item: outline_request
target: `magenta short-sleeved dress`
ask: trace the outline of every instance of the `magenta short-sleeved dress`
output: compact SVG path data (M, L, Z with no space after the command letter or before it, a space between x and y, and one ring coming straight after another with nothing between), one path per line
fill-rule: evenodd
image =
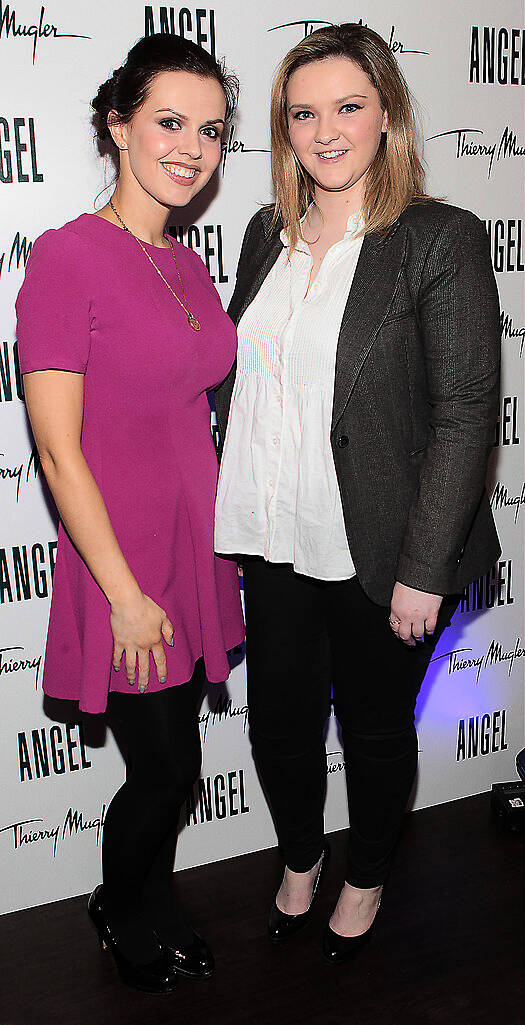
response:
M17 302L19 355L22 374L51 368L84 374L84 414L81 448L102 494L121 549L142 591L164 608L174 627L174 648L167 647L167 683L159 684L151 654L149 693L190 680L196 660L203 656L209 682L225 681L229 670L226 652L241 642L244 632L236 564L213 554L213 511L217 478L217 460L210 429L210 412L206 392L225 378L235 358L236 334L199 256L175 242L176 257L191 310L201 323L201 332L192 331L182 310L131 234L95 215L84 214L59 229L46 232L35 242ZM107 601L60 524L43 681L44 690L49 696L78 700L82 710L96 714L105 710L109 690L137 693L127 682L124 667L116 674L112 667L113 642ZM176 293L182 296L172 251L145 246Z

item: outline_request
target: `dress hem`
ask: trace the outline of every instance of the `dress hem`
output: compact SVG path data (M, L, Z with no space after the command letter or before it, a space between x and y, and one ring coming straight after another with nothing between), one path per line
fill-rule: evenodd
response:
M53 693L52 689L46 684L43 688L44 695L54 700L73 702L77 703L81 712L92 715L105 714L107 707L107 700L110 693L120 693L139 694L137 687L129 687L126 691L107 690L104 704L98 701L86 700L80 695L69 695ZM202 652L194 658L192 668L189 675L186 679L171 683L167 683L153 693L160 693L171 688L183 685L191 680L197 661L204 656ZM244 640L245 634L244 629L240 634L238 639L225 649L225 656L241 644ZM206 673L206 680L209 684L216 685L226 682L230 674L231 668L225 677L210 678Z

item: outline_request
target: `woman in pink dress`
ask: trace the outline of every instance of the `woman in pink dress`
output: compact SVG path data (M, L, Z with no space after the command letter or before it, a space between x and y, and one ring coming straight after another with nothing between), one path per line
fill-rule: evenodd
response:
M186 924L172 897L172 871L180 809L201 767L198 709L204 681L225 681L229 671L227 654L244 636L235 563L213 555L213 507L218 473L206 391L224 379L234 360L237 338L201 259L164 233L171 208L185 206L207 183L220 162L222 130L236 103L236 80L203 49L174 35L158 35L140 40L93 100L97 135L117 146L120 171L112 200L97 214L83 214L59 229L46 232L35 243L17 302L19 348L27 405L43 468L60 514L59 543L45 659L44 691L54 698L77 699L81 710L95 714L108 710L126 750L127 779L108 807L103 836L103 884L92 893L88 909L103 944L111 949L123 981L151 992L171 992L179 973L202 977L213 971L213 956L204 941Z

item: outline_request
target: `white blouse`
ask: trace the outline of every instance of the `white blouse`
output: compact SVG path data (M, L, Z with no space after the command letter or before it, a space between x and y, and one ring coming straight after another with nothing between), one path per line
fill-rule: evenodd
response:
M362 225L361 214L350 216L344 238L328 249L312 286L308 289L313 259L308 245L300 240L292 252L286 232L280 232L284 248L238 325L239 344L236 376L219 475L215 525L215 548L218 553L259 555L271 562L292 564L296 572L322 580L348 579L356 574L348 545L330 438L337 343L343 314L362 244L362 237L355 237Z

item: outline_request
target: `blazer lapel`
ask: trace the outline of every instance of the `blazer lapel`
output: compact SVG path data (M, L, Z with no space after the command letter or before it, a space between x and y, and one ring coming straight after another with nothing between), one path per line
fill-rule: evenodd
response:
M406 245L406 229L399 224L385 240L373 234L365 236L341 323L337 349L333 407L331 431L335 428L346 406L351 393L379 329L387 313L404 261Z
M365 236L341 323L337 347L332 424L332 431L342 415L359 374L388 310L404 262L407 232L403 225L398 224L386 239L373 235ZM275 263L283 248L279 232L274 232L266 241L248 272L239 276L228 310L229 316L237 327L243 314L257 294L263 282Z

